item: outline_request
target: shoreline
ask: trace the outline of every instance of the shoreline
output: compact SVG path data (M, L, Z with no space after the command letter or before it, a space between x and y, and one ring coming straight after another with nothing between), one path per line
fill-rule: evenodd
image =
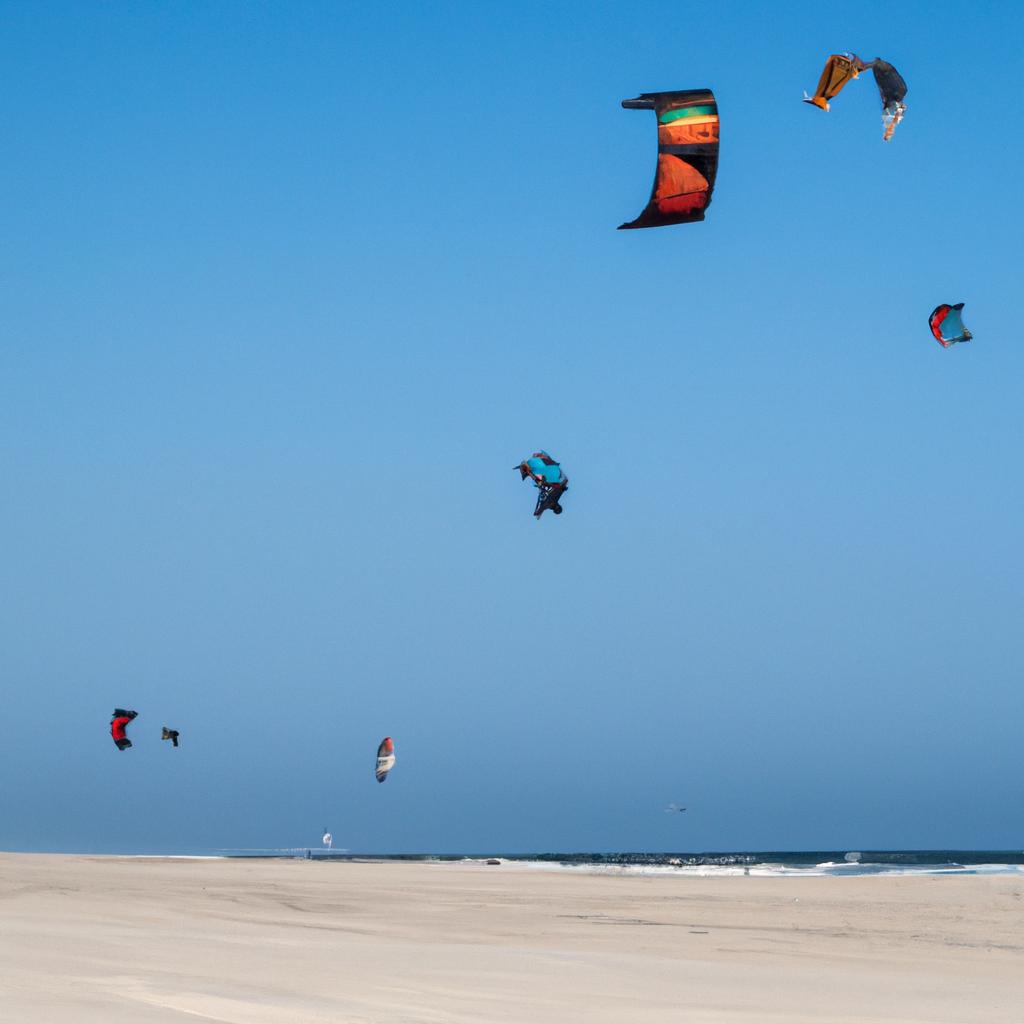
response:
M304 860L324 863L379 864L474 865L501 866L507 871L549 871L583 874L665 877L879 877L991 875L1024 876L1024 852L979 850L913 851L865 851L820 861L816 858L841 856L833 852L747 853L665 853L423 854L386 854L301 847L297 848L221 849L207 852L169 853L118 853L0 851L0 855L23 856L106 858L129 860L262 861Z

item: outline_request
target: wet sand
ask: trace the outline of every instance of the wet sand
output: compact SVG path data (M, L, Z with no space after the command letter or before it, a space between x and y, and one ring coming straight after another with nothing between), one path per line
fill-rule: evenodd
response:
M1018 1024L1024 1019L1024 876L805 878L608 876L485 865L142 859L0 854L0 1022L15 1024L103 1024L212 1021L236 1024L453 1024L677 1021L698 1024L801 1022L820 1024L999 1022Z

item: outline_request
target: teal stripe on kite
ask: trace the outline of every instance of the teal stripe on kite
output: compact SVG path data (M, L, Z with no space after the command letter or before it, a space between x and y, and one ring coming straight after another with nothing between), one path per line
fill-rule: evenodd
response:
M672 122L690 117L702 116L709 116L717 114L717 108L713 105L698 105L674 110L666 111L659 116L658 121L662 124L667 124Z
M540 476L548 483L554 484L560 482L562 478L560 468L556 465L546 465L540 458L531 458L527 460L527 464L531 470L535 475Z

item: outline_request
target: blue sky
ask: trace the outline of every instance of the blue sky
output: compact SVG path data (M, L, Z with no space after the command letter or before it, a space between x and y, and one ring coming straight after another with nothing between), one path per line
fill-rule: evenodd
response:
M1020 826L1022 432L1019 329L1022 140L1011 115L1022 15L1010 5L876 4L561 5L117 4L90 6L0 4L0 230L0 506L5 540L0 645L5 741L0 747L0 847L144 851L314 844L327 824L338 846L379 851L948 847L1020 847ZM617 233L648 199L656 145L653 116L618 106L642 91L712 87L723 118L718 189L704 224ZM892 144L882 144L879 100L870 75L848 85L827 116L800 103L831 51L890 59L909 82L908 113ZM531 519L533 492L510 467L539 446L559 457L573 481L562 518ZM976 342L942 351L925 321L941 301L962 302ZM139 709L132 751L118 755L106 731L115 704ZM399 764L384 787L372 781L375 746L394 735ZM178 752L157 739L164 723L182 731Z

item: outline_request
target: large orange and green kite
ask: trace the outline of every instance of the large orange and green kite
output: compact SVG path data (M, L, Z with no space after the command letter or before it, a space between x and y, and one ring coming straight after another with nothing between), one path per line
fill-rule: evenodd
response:
M620 225L622 229L655 227L703 220L712 196L718 163L719 141L719 121L717 104L711 90L694 90L643 94L634 99L621 101L625 109L652 109L656 112L658 127L658 159L655 180L649 202L640 215L631 222Z

